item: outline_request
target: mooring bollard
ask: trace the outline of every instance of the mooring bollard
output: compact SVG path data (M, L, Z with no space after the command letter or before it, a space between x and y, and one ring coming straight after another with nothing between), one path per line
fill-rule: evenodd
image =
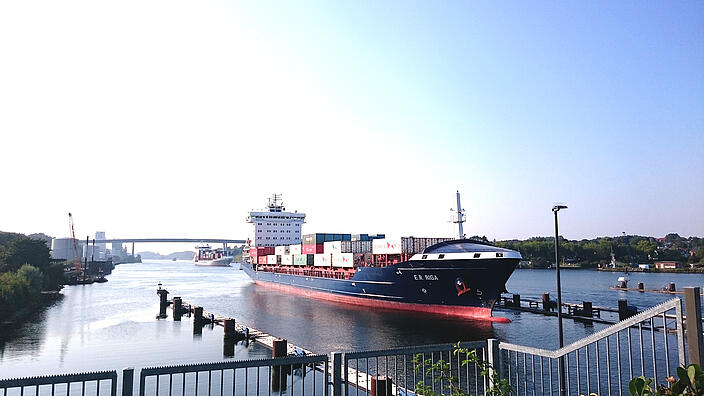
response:
M521 298L520 294L513 294L513 300L512 305L516 307L520 307L520 302Z
M593 313L592 302L583 301L583 306L581 314L583 314L580 316L592 317L593 315Z
M168 305L167 296L169 292L165 289L161 289L161 283L159 283L159 287L157 291L158 296L159 294L160 302L160 306L158 318L165 318L167 317L166 313L166 309Z
M638 291L644 291L644 284L643 282L639 282L638 281L637 286Z
M193 318L194 327L201 327L203 324L203 307L197 306L193 308L193 314L194 320Z
M173 317L173 320L178 321L180 321L183 313L182 302L182 298L180 297L174 297L173 299L173 303L172 307L173 311L172 313Z
M675 284L674 282L670 282L669 285L669 291L671 292L675 292L676 290Z
M550 299L550 294L548 293L543 293L542 296L542 302L543 310L547 311L547 310L551 309L552 305Z
M371 391L371 396L392 396L392 379L388 377L384 376L372 376L370 385Z
M231 339L235 338L236 333L235 324L235 319L231 318L227 318L229 319L224 319L223 324L224 331L223 336L227 339Z
M619 321L625 320L626 319L636 314L638 310L628 306L627 300L623 299L625 300L618 300L618 309Z

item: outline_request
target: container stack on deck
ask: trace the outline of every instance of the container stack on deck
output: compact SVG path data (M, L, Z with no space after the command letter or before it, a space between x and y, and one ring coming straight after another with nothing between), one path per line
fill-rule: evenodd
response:
M321 268L346 269L363 266L385 266L395 264L406 260L414 254L421 252L430 246L453 238L429 238L407 237L393 239L385 238L384 234L371 235L367 234L337 234L317 233L303 235L302 244L271 247L255 247L250 249L250 255L253 263L270 266L295 266L300 267L309 266Z

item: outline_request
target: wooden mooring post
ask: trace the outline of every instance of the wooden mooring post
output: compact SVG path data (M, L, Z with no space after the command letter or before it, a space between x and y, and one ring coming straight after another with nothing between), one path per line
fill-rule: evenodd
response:
M701 366L704 365L704 336L702 330L701 296L699 287L684 287L685 306L686 326L685 324L689 356L690 363L695 363Z

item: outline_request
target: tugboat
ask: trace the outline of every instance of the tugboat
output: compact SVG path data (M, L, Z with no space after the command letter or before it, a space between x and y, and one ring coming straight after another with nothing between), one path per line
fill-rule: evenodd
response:
M222 249L213 249L208 245L203 245L199 246L196 246L197 251L194 256L195 266L206 266L229 267L233 259L233 257L226 254L226 252Z

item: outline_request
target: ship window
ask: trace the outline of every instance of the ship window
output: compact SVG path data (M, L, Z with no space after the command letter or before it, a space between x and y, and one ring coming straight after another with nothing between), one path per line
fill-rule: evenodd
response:
M427 255L422 255L422 259L427 259Z
M503 257L503 253L498 253L497 251L496 256L497 257Z
M438 257L438 259L443 259L445 255L444 254L440 254Z
M474 257L473 255L474 258L479 258L481 254L479 253L474 253Z

